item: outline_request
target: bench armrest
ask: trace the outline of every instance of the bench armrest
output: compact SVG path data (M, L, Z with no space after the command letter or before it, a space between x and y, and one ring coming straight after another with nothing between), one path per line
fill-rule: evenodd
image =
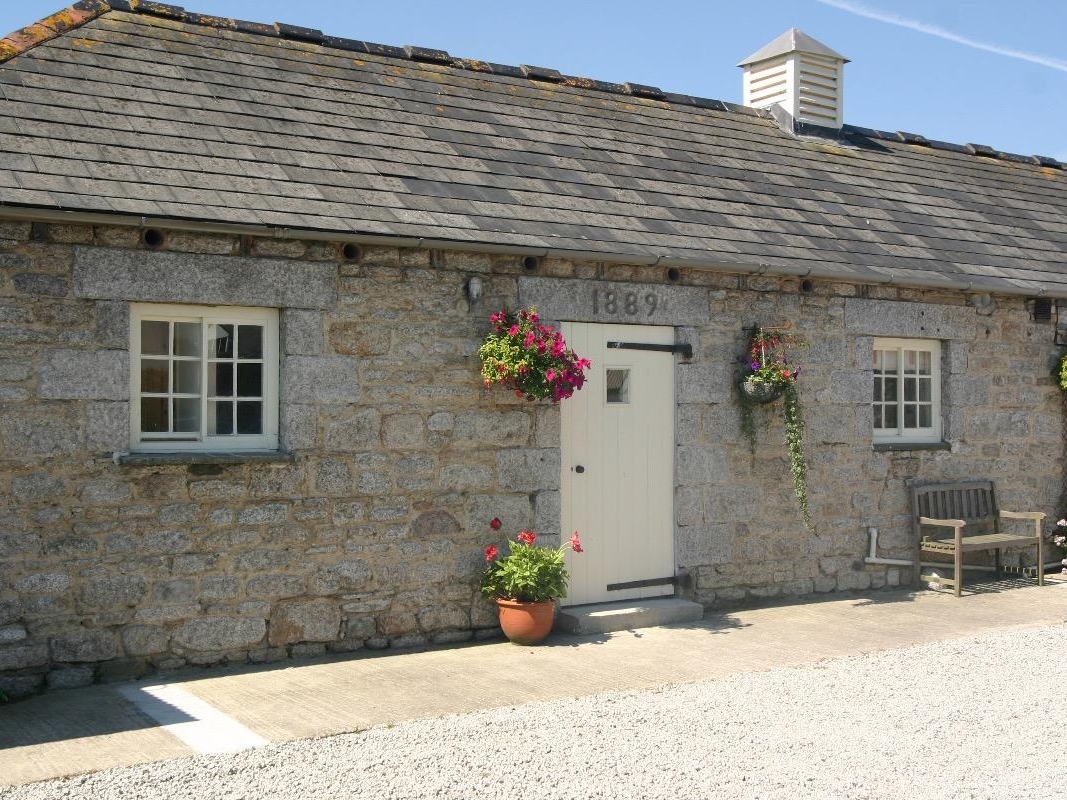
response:
M925 525L931 525L957 528L961 528L966 525L966 521L958 519L939 519L920 516L919 519L920 524Z
M1018 512L1002 510L999 513L1002 518L1015 519L1024 519L1040 521L1048 516L1042 512Z

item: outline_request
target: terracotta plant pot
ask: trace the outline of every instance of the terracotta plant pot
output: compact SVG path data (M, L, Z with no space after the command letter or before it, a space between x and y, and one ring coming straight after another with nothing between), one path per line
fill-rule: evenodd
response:
M497 599L500 626L506 637L513 643L523 645L535 645L544 640L551 631L554 617L554 601L526 602L507 599Z

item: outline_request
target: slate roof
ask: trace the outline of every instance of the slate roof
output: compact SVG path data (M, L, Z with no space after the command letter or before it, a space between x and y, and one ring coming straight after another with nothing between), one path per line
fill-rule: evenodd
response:
M213 18L157 3L86 0L0 42L0 215L43 209L280 228L347 238L372 237L529 253L549 252L614 260L843 277L866 281L1067 296L1067 170L1053 159L1007 155L979 145L960 146L846 126L838 141L783 132L769 114L635 84L606 84L541 68L492 65L421 48L404 49L332 37L307 29Z

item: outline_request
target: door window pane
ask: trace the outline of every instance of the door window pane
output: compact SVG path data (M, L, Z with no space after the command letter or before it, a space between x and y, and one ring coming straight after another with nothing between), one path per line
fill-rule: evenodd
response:
M610 404L624 404L629 403L629 396L630 370L622 368L610 368L606 370L606 402Z

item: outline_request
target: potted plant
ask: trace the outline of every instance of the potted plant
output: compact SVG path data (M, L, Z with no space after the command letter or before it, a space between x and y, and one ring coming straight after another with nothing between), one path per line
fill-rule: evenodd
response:
M739 359L742 365L738 375L738 386L741 398L741 429L754 453L756 445L757 430L756 407L770 404L782 397L787 447L794 490L804 523L809 530L813 530L808 501L806 483L806 463L803 446L804 424L796 385L801 371L799 366L790 367L786 350L786 346L803 346L802 337L784 332L788 324L779 328L767 329L757 326L751 328L746 354Z
M501 628L510 641L524 646L540 643L552 629L555 601L566 596L569 575L564 564L564 554L567 548L577 553L583 552L577 530L566 543L556 548L535 545L537 537L535 532L524 530L518 533L514 541L507 541L508 555L501 556L495 543L483 549L487 565L481 581L481 592L487 598L496 601ZM490 528L496 532L501 528L502 522L495 517L490 523Z
M554 404L568 398L584 385L585 371L591 364L589 360L579 357L569 348L560 332L554 328L540 323L536 307L515 312L501 311L492 314L489 319L493 327L479 351L483 379L486 387L498 384L512 389L517 397L531 401L550 398Z

